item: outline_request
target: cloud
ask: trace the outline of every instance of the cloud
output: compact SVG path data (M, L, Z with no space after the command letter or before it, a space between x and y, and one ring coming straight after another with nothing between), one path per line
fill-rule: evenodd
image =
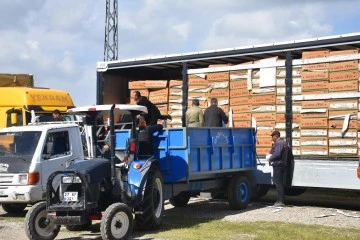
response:
M265 0L250 1L240 0L139 0L135 1L119 1L119 58L122 59L224 48L292 40L358 31L357 21L359 17L360 7L357 1L348 0L340 1L311 0L298 1L276 0L271 1ZM76 105L95 104L96 72L96 62L103 60L105 21L105 1L92 0L86 1L60 0L35 0L29 1L14 0L10 1L0 1L0 68L0 72L23 73L33 73L36 86L56 88L70 92Z

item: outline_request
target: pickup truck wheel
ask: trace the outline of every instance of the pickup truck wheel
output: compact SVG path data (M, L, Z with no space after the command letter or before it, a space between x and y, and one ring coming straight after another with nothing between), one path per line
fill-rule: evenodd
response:
M90 219L88 222L82 225L67 225L65 226L68 231L82 231L87 230L92 226L92 222Z
M19 214L23 212L27 205L28 204L14 204L11 203L7 204L2 204L2 207L4 211L10 214Z
M27 237L31 240L50 240L54 239L58 234L60 230L60 225L55 225L52 221L48 221L47 218L46 202L39 202L31 207L27 213L25 219L25 230Z
M184 191L174 196L169 200L171 204L175 207L185 207L188 203L190 199L190 192Z
M129 207L123 203L114 203L107 208L101 220L100 228L102 239L107 240L116 240L129 239L132 232L133 224L133 218L132 213Z
M160 171L157 166L152 165L149 170L147 180L145 184L144 197L142 202L137 210L141 211L141 214L136 214L135 219L136 225L139 229L148 230L158 229L162 223L163 214L164 210L164 194L163 179Z
M248 180L245 176L239 175L237 175L232 177L228 186L228 200L231 207L232 208L236 210L242 209L246 208L249 202L251 194L250 189L250 185Z

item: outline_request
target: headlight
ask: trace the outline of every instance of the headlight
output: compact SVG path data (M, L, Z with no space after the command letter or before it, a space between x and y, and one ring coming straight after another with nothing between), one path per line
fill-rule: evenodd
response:
M81 183L81 181L80 177L76 176L77 177L71 176L63 176L62 179L62 183L66 184L77 183Z
M68 184L73 182L73 177L71 176L72 177L68 176L64 176L63 178L62 176L62 183Z
M81 181L80 177L76 176L74 180L74 183L81 183Z
M27 184L27 175L20 175L19 178L19 183L22 184Z

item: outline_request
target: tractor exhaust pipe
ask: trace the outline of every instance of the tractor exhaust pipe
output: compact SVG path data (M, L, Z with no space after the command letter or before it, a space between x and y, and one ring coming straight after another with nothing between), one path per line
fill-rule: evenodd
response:
M111 177L112 183L114 186L116 182L116 178L115 161L115 138L114 129L115 131L114 114L115 104L113 104L110 110L110 150L111 158L110 156L111 162Z

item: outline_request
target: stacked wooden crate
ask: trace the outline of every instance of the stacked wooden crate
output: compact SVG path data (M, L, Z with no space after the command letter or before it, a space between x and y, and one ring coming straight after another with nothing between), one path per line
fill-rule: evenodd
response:
M358 98L345 98L343 99L338 99L330 100L329 105L329 155L342 157L345 156L353 157L358 155L358 149L357 145L358 141L357 131L358 125L357 119L358 119ZM334 62L329 64L329 77L330 81L329 86L329 93L358 92L359 90L359 60L353 60L351 61ZM345 56L349 54L356 54L360 52L357 50L348 50L346 51L333 51L329 53L329 56L334 56L341 55Z
M300 141L301 147L301 156L319 156L324 157L328 156L328 118L329 114L328 107L328 100L315 100L313 101L304 101L301 103L302 107L301 116L301 125L300 123L301 135ZM328 94L329 84L329 63L319 63L315 64L302 65L301 82L301 90L303 95L315 95ZM326 50L322 51L317 51L303 52L302 57L303 59L322 58L328 57L329 51Z
M168 111L171 116L172 116L172 120L168 122L168 127L181 127L182 125L182 108L183 110L182 103L183 92L182 88L183 82L182 80L170 80L169 85L169 107Z
M257 155L264 155L269 153L272 143L271 134L274 130L276 125L276 86L275 82L270 86L261 86L260 81L265 81L260 79L260 69L252 69L252 96L251 100L252 116L252 126L256 126L257 130Z
M128 86L129 91L130 89L130 96L129 103L132 104L136 104L135 100L133 99L134 93L135 91L139 91L141 95L147 97L149 96L149 92L148 89L145 88L145 81L129 81Z
M206 78L208 82L208 87L209 91L207 96L208 98L208 106L210 103L211 98L217 98L218 102L218 107L222 108L227 115L229 111L229 86L230 74L229 70L224 72L208 73L206 77ZM222 65L216 64L218 65L209 65L209 68L227 66L229 65Z
M188 75L188 107L192 106L192 100L194 99L198 99L200 104L199 107L203 109L203 110L207 108L208 104L208 93L209 91L208 82L205 74L200 74L198 75Z
M251 88L247 85L252 83L249 80L248 70L241 70L239 71L230 71L230 81L229 85L230 89L229 94L229 105L232 110L232 118L234 127L251 127L252 124L251 119L251 97L252 95Z

